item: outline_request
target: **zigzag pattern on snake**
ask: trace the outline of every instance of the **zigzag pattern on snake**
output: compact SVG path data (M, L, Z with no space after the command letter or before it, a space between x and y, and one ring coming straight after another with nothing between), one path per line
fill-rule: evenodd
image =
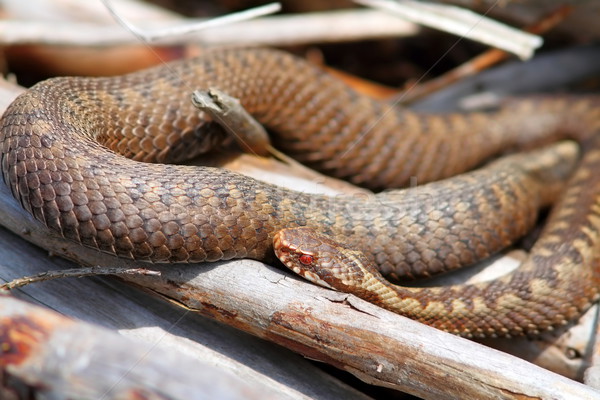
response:
M399 277L428 275L473 263L507 246L533 225L537 208L553 200L577 156L569 144L536 153L540 158L523 155L494 163L489 168L409 191L384 192L369 198L331 198L289 191L223 170L159 163L195 157L204 147L201 134L207 121L188 100L191 90L216 87L237 98L261 122L276 132L275 144L307 164L334 175L375 188L404 186L413 176L421 182L445 178L471 168L508 149L526 148L568 137L584 141L598 130L598 98L534 98L511 102L499 112L443 115L424 115L396 109L357 94L319 70L287 54L271 50L210 50L200 58L113 78L56 78L40 83L15 100L0 121L1 165L4 179L23 206L47 226L84 245L124 257L156 262L191 262L248 257L263 260L271 258L273 237L278 230L292 226L309 226L361 249L386 274ZM588 307L598 296L597 272L594 268L598 244L600 183L592 179L600 151L592 145L544 236L521 271L477 291L459 287L448 291L447 301L471 305L467 309L483 308L471 322L453 319L440 327L464 335L511 335L536 332L566 322ZM426 296L416 300L422 312L431 315ZM493 285L510 292L499 296Z

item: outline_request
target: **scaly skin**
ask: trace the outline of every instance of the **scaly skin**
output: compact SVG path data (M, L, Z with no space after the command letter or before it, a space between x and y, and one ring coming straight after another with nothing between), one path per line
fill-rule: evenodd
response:
M544 230L524 263L513 272L493 281L475 284L433 288L419 288L396 286L384 279L375 266L362 252L306 227L287 229L278 232L274 239L275 253L286 266L307 279L324 286L350 293L398 313L445 331L468 337L506 337L524 335L534 336L542 332L572 321L591 306L600 296L599 239L600 229L600 182L591 178L600 167L600 137L591 151L587 152L567 191L551 215Z
M491 114L422 115L391 107L356 94L322 72L289 55L271 50L208 50L203 57L115 78L56 78L37 85L12 102L0 122L1 165L4 178L21 204L48 227L81 244L124 257L157 262L185 262L240 258L270 259L273 235L282 228L307 225L362 249L385 273L400 276L427 275L475 262L503 248L533 225L537 208L549 202L565 179L575 158L574 150L561 146L533 156L520 156L493 164L487 169L411 191L385 192L370 198L331 198L289 191L222 170L175 165L140 163L178 161L205 151L206 138L201 137L206 122L189 101L192 90L216 87L238 99L259 121L277 132L273 142L299 159L329 173L375 188L403 186L413 177L422 182L439 179L462 172L507 149L529 147L569 136L583 141L598 129L597 98L536 98L513 102L506 108ZM566 168L555 168L562 159L569 160ZM113 153L117 151L134 160Z

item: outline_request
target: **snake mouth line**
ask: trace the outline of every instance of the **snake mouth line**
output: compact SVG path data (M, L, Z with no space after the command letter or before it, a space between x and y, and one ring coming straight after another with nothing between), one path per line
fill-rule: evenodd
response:
M311 282L332 290L337 290L328 283L322 279L319 275L311 271L303 270L299 268L290 265L286 265L291 269L297 274L301 276Z

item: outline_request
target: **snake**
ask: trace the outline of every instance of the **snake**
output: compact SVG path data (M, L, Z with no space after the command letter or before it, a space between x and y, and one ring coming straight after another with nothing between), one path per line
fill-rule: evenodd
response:
M488 284L406 293L413 317L462 336L507 336L535 334L573 320L599 298L596 262L600 219L600 180L594 177L600 165L600 148L594 140L600 119L597 96L536 96L511 100L494 111L444 114L421 114L361 95L317 67L287 53L270 49L221 48L205 50L201 56L115 77L56 77L36 84L13 101L0 120L0 164L4 180L17 201L38 221L63 237L99 251L146 262L207 262L240 258L274 261L274 238L285 228L307 227L358 250L386 276L415 278L449 271L484 259L513 243L535 224L538 209L562 198L528 260L512 274ZM219 168L186 165L186 160L199 156L224 140L209 117L195 108L189 98L192 90L216 88L238 99L244 108L271 131L274 145L311 167L375 190L390 189L362 196L324 196L286 189ZM573 178L568 178L578 162L578 153L572 142L549 145L561 139L576 139L585 151ZM516 150L526 151L489 162L493 157ZM405 189L414 179L425 185Z

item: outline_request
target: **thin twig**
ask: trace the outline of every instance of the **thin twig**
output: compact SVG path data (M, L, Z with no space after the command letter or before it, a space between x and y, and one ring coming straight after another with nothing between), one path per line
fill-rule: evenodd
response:
M313 171L297 161L273 147L266 129L245 109L239 100L216 88L212 88L207 91L201 90L197 90L192 93L192 102L197 108L206 113L230 135L234 138L241 150L257 155L264 156L270 155L294 168L298 171L305 171L312 174Z
M93 266L91 267L86 267L62 270L54 271L48 271L40 273L36 275L18 278L4 284L0 285L0 290L10 290L28 285L28 284L52 280L54 279L75 277L79 278L83 277L101 275L142 275L159 276L161 275L160 271L150 270L143 268L132 268Z
M398 96L402 105L407 105L462 79L480 72L508 58L510 54L504 50L492 48L463 64L449 71L444 74L418 86L413 86ZM531 33L540 34L550 30L563 20L569 15L573 8L570 6L561 6L534 24L527 27L524 30Z
M245 109L237 98L234 98L214 87L207 91L197 90L192 93L192 102L194 106L210 115L212 119L225 129L226 132L234 138L240 148L244 151L263 156L267 156L270 145L270 138L265 128L254 118Z
M254 8L218 17L212 18L206 21L169 27L155 30L141 29L133 25L119 15L110 4L109 0L101 0L116 21L140 39L146 42L151 42L166 36L184 35L205 29L251 19L266 15L275 13L281 10L281 3L272 3Z
M533 54L534 50L541 46L543 42L542 37L523 32L468 10L459 7L406 0L401 3L389 0L353 0L358 4L386 11L423 25L441 30L496 47L515 54L523 59L529 59Z

